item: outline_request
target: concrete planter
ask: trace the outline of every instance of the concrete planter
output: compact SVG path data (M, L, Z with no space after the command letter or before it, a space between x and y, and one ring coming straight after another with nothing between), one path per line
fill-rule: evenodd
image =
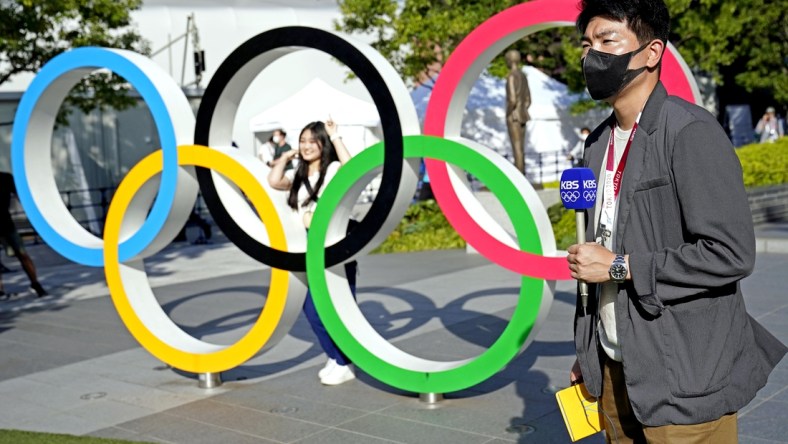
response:
M755 224L770 222L788 221L788 184L755 188L748 190L749 202L753 218Z

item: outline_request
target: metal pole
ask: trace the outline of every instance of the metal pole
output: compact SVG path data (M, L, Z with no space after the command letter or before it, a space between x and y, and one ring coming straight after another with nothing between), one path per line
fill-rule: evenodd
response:
M182 87L185 82L185 71L186 61L188 49L188 37L184 41L184 47L182 63L182 72L180 86ZM193 13L187 17L186 31L184 36L188 36L190 32L193 18Z
M171 77L173 73L172 54L171 48L173 43L170 32L167 36L168 40L168 43L165 48L167 49L168 55L168 59L169 73ZM155 56L158 53L152 53L151 57Z
M216 388L222 385L221 373L212 373L208 372L198 374L198 387L204 389L209 389Z
M419 398L421 402L428 404L436 404L440 402L444 399L443 394L439 393L420 393Z

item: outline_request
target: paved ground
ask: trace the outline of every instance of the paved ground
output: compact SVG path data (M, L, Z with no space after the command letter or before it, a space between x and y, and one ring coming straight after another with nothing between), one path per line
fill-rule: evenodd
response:
M473 388L446 396L446 400L431 408L415 395L388 388L359 371L359 379L331 389L320 385L315 374L325 361L304 318L300 318L291 332L279 345L223 376L226 383L214 390L199 389L194 376L173 370L151 356L130 337L115 312L104 285L102 271L70 264L52 255L45 246L31 246L44 283L54 295L34 300L20 272L3 275L8 289L20 292L13 300L0 303L0 427L173 443L257 443L280 442L317 443L439 442L454 443L569 443L552 393L567 384L568 370L574 358L571 341L572 283L559 283L550 314L532 345L495 377ZM453 359L474 356L495 340L510 318L519 286L519 278L476 255L452 251L367 257L361 263L358 304L378 332L406 351L431 359ZM222 343L241 337L263 305L268 270L247 259L233 246L219 240L208 246L172 246L146 263L157 296L166 312L193 336ZM743 283L749 312L784 342L788 342L788 306L783 279L788 268L788 226L777 224L759 228L759 252L755 273ZM783 361L754 401L742 411L739 424L741 443L788 443L788 360ZM3 258L4 264L18 269L16 260ZM598 435L583 442L601 443Z

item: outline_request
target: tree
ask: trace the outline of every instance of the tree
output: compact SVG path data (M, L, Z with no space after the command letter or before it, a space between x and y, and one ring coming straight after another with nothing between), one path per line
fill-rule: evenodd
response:
M707 74L726 88L739 87L750 92L757 91L769 93L778 104L788 105L788 13L788 0L665 0L672 18L670 39L694 72ZM390 60L403 77L416 82L439 71L440 62L446 59L467 34L489 17L520 2L516 1L496 0L481 2L474 0L340 0L342 19L335 24L338 31L365 34L373 38L372 45ZM548 29L531 35L512 46L525 54L527 62L568 85L572 91L583 91L584 85L580 64L579 34L571 27ZM505 65L500 55L490 64L489 73L505 76Z
M148 45L132 27L130 13L141 6L142 0L0 0L0 84L4 83L17 74L25 72L37 72L49 60L68 49L83 46L101 46L133 50L145 54L150 52ZM126 93L130 86L118 76L102 73L97 73L87 77L71 91L67 103L80 109L86 113L97 107L102 109L109 108L124 109L134 105L136 101ZM68 107L62 107L59 121L63 123Z
M750 93L758 93L762 97L769 97L777 104L788 107L788 17L785 13L788 8L788 0L666 0L672 17L671 40L693 71L711 76L720 87L719 94L725 96L731 95L731 90L739 89Z
M514 0L493 0L482 2L475 0L404 0L344 0L339 2L343 19L335 23L337 30L352 34L359 33L373 36L372 45L388 59L405 79L419 84L439 71L440 64L471 31L494 14L522 2ZM561 28L533 34L513 46L524 53L528 62L560 78L566 69L561 55L573 34L572 28ZM508 70L502 57L497 57L489 70L494 74L504 77Z

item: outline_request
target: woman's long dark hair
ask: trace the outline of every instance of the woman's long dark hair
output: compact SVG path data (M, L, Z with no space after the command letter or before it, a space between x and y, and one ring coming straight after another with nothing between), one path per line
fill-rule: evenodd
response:
M301 186L306 186L309 195L305 201L301 203L302 207L306 207L313 202L317 202L319 191L322 187L325 179L325 175L329 164L334 161L339 161L334 147L327 133L323 122L317 121L308 124L303 128L299 136L299 151L300 149L300 141L305 131L310 130L312 135L316 140L321 149L320 166L320 175L314 187L309 184L308 177L308 163L302 160L295 172L288 200L289 207L297 210L299 204L298 199L298 192Z

